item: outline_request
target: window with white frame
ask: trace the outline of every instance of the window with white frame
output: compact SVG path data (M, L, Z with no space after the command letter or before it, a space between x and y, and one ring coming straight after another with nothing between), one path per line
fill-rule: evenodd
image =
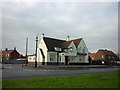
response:
M65 52L69 52L69 49L64 49Z
M85 49L82 49L82 53L85 53Z
M62 49L58 47L54 47L55 51L62 51Z
M55 61L55 55L54 54L50 54L50 61Z
M31 57L29 57L29 60L31 60Z
M73 51L73 47L68 48L71 50L69 51Z

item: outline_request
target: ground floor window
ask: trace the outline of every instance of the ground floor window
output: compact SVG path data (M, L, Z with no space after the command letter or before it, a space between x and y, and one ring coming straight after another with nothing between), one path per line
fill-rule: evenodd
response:
M85 56L79 56L79 61L81 62L85 61Z
M52 54L50 56L50 61L55 61L55 56L56 55Z
M75 62L76 58L77 57L69 57L68 60L72 62Z

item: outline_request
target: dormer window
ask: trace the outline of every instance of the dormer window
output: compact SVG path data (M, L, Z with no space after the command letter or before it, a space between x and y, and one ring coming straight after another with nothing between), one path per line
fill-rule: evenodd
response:
M54 50L57 51L62 51L62 49L58 47L54 47Z
M69 49L64 49L65 52L69 52Z
M72 47L68 48L71 50L69 51L73 51L73 48Z

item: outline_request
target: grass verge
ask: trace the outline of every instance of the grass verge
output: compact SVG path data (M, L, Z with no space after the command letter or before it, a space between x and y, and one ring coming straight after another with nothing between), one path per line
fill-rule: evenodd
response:
M87 74L74 76L70 76L56 77L44 77L38 78L22 79L10 79L2 80L2 83L3 87L1 88L118 88L118 72L114 72L112 73L108 73L92 74Z

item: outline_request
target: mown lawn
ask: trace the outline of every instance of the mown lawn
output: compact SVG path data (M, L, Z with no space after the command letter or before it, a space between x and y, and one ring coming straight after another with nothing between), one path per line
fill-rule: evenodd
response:
M4 86L1 88L118 88L118 73L116 72L112 73L108 73L94 74L87 74L74 76L70 76L56 77L46 77L38 78L22 79L11 79L3 80L2 85Z

